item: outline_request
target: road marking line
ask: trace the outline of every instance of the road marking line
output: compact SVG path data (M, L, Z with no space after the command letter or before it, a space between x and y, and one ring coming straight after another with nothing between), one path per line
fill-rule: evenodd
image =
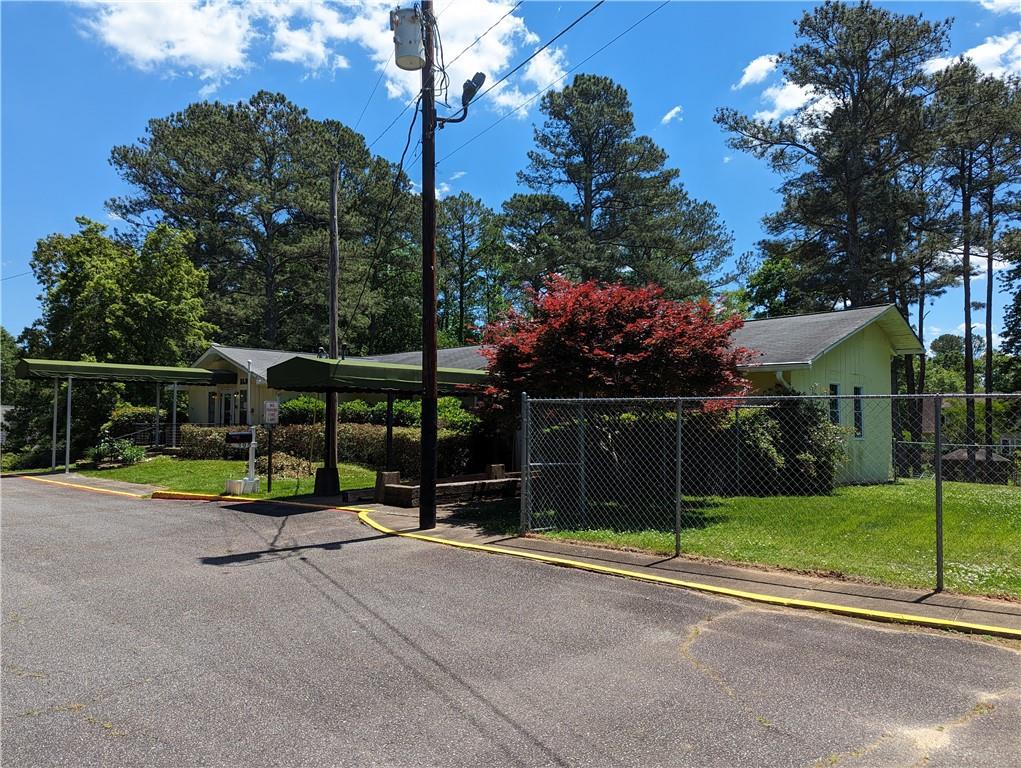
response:
M594 564L587 562L494 546L449 540L433 536L390 529L371 518L372 509L348 507L344 511L356 512L362 523L382 533L465 549L505 555L593 572L635 579L784 607L813 610L856 618L891 623L899 623L1021 640L1021 630L1003 627L863 608L743 591L719 586Z
M138 499L143 499L147 497L143 494L139 494L123 491L102 488L74 483L58 481L30 475L21 475L20 478L66 487L113 495L125 496Z
M151 498L159 500L181 500L221 502L222 501L287 505L326 511L341 511L355 513L352 509L346 507L284 500L273 498L257 498L223 495L160 490L153 492Z

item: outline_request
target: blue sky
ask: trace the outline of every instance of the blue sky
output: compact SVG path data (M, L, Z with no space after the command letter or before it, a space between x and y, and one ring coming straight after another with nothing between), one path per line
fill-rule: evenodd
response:
M2 3L2 114L0 118L2 253L2 324L15 335L39 315L38 287L26 270L36 240L51 233L73 231L77 214L110 223L103 202L127 190L108 163L110 148L142 137L147 119L167 115L198 99L242 100L261 88L282 92L317 118L331 117L354 125L382 71L382 78L357 128L372 142L393 119L414 90L414 79L387 61L392 49L386 19L391 3L374 1L347 6L296 0L243 4L220 0L183 0L173 3ZM711 120L717 106L779 114L799 101L764 57L792 46L795 20L813 4L780 2L673 2L589 61L579 70L609 76L629 89L638 129L665 148L692 196L712 201L735 236L735 252L749 251L762 236L761 217L777 208L777 179L761 161L726 148L726 137ZM532 63L473 109L468 121L439 133L437 178L442 192L468 190L495 208L518 189L515 174L526 162L538 100L514 110L660 4L647 2L609 2L596 10ZM931 20L954 16L950 54L969 53L987 72L1021 71L1020 3L1015 0L982 0L978 2L901 2L884 4L901 13L921 13ZM452 72L453 91L476 68L487 73L490 84L587 9L590 2L525 2L457 62ZM505 14L514 3L489 0L436 0L441 32L449 59ZM927 336L960 328L963 302L959 288L938 301L929 314ZM396 161L403 145L409 113L371 148ZM995 301L995 331L1002 320L1003 294ZM984 296L985 280L974 280L975 294Z

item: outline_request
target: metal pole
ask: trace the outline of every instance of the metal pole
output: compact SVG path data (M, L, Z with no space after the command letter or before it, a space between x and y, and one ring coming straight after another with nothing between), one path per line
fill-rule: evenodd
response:
M246 481L254 481L256 477L255 465L256 449L256 433L254 424L248 424L251 431L252 439L249 445L248 470ZM252 395L252 363L250 359L247 362L247 402L246 407L250 407ZM252 420L246 418L247 423Z
M521 504L520 513L520 529L521 535L529 532L531 528L530 491L530 463L529 426L530 418L528 397L526 392L522 392L521 399L521 452L520 485Z
M942 419L942 398L939 394L934 397L935 417L935 454L934 458L935 490L936 581L935 591L940 592L944 590L943 533L942 456L943 452Z
M159 446L159 420L160 398L160 390L161 386L157 381L156 386L156 394L154 418L154 434L153 445Z
M584 404L583 400L579 402L579 418L578 441L579 463L579 499L581 515L581 523L584 528L587 522L587 493L586 462L587 458L586 453L586 436L585 432L586 426Z
M174 382L172 386L173 392L172 407L171 442L171 447L176 449L177 425L177 409L178 383Z
M51 452L51 471L55 471L56 464L57 442L57 431L58 413L59 407L58 403L59 399L59 379L54 377L54 393L53 408L52 429Z
M66 423L65 446L65 474L69 473L71 439L72 394L72 377L69 376L67 380L66 405Z
M680 556L681 552L681 543L680 536L681 526L682 492L681 483L683 420L682 412L683 404L678 398L676 405L676 432L675 453L674 524L675 546L675 557Z
M272 483L273 467L272 463L273 455L273 433L274 429L273 425L267 425L268 435L268 447L267 470L267 491L272 492Z
M425 65L422 71L422 316L423 327L421 437L421 454L419 528L434 529L436 522L437 431L437 383L436 378L437 356L436 277L435 239L436 235L434 58L433 1L423 0L421 8L424 21L424 47Z

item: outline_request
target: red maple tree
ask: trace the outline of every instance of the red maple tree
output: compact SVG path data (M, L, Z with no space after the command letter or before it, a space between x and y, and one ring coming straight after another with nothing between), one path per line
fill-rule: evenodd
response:
M750 388L736 368L748 357L748 350L731 347L731 334L744 323L740 315L725 315L706 300L678 302L666 299L658 286L633 287L595 282L574 283L560 276L549 279L543 292L528 295L528 314L512 311L501 321L486 327L484 337L492 382L489 394L505 402L525 391L534 396L601 397L700 395L704 396L741 395Z

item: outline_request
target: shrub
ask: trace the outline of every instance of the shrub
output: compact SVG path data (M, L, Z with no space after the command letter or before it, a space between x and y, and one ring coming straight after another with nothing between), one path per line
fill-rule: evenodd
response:
M86 460L97 464L108 463L116 463L130 465L140 463L145 458L145 449L141 446L137 446L128 440L115 438L104 434L97 445L86 450L84 456Z
M299 457L283 452L279 452L274 449L273 460L273 477L283 477L294 478L307 477L314 474L316 465L309 461L307 457ZM259 455L256 460L256 468L258 473L262 475L268 474L268 455Z
M101 433L106 433L113 437L122 437L151 426L154 422L155 408L151 406L139 406L122 404L114 408L109 419L101 428ZM159 417L161 423L165 423L167 419L167 411L160 408Z
M362 424L369 423L372 415L372 410L368 404L362 400L354 400L339 404L339 421L346 423L353 423Z
M244 449L234 445L227 445L225 437L227 433L241 430L247 428L236 426L212 427L201 427L193 425L182 425L180 432L180 454L183 458L198 459L239 459L248 456ZM264 427L256 427L256 438L260 452L265 449L267 433Z
M303 395L282 403L279 408L279 420L281 425L322 423L325 419L325 403L318 398L308 395Z

